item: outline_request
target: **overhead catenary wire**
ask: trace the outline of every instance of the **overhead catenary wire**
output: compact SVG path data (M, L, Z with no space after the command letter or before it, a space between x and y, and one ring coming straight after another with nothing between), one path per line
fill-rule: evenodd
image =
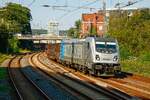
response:
M87 6L84 5L84 6L70 6L68 5L68 0L65 0L65 4L64 5L56 5L56 2L53 5L47 5L46 3L45 5L42 5L43 7L49 7L52 8L53 10L60 10L56 8L61 8L61 11L63 9L64 12L66 10L68 12L68 10L66 10L65 8L69 8L70 9L70 8L76 8L76 9L90 9L90 10L98 10L99 8L95 8L95 7L88 7L88 5L91 5L91 2L89 4L87 4ZM95 0L92 2L93 5L93 2L95 3L95 2L97 2L98 0ZM69 10L70 12L72 12L72 10ZM54 5L55 4L55 5ZM64 8L64 9L63 8Z
M36 0L32 0L32 2L27 6L31 7L33 4L33 2L34 4Z
M118 2L115 6L115 8L120 8L118 9L130 6L140 2L144 0L142 0L130 1L130 0L126 3L128 4L122 3L124 2L119 2L118 0Z
M83 9L79 7L80 8L76 8L72 10L71 11L66 13L62 15L59 19L60 20L71 13L72 13L79 10L79 9ZM80 7L85 7L93 4L97 2L98 1L100 0L96 0L94 1Z

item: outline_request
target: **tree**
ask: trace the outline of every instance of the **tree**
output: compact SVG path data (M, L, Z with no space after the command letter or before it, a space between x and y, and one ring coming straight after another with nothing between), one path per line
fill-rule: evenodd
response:
M19 46L19 41L14 37L10 39L8 39L9 44L8 49L9 52L15 53L19 52L19 49L18 44Z
M77 20L76 22L75 20L75 28L71 27L68 31L67 34L68 32L68 36L75 38L78 38L80 34L81 30L81 20Z
M70 28L67 32L67 36L72 37L76 37L74 36L75 34L75 28Z
M16 33L23 33L21 34L31 33L30 21L32 18L30 12L31 11L27 8L22 6L23 5L12 3L8 3L6 7L0 8L0 44L1 42L0 48L0 52L6 52L10 49L13 49L9 51L15 52L18 50L15 50L17 45L15 44L18 44L17 40L13 38L13 34Z
M89 35L95 36L97 33L96 28L91 25L91 26L90 30Z
M75 35L77 39L79 37L81 30L81 20L77 20L75 23L75 27L76 29L75 34L77 35Z
M111 15L110 19L109 28L109 35L114 37L118 39L119 43L122 48L120 49L125 49L121 51L123 51L128 50L125 52L129 52L131 55L138 56L139 56L141 52L145 51L148 52L150 48L148 45L150 42L150 10L148 9L140 9L142 10L138 10L131 12L133 13L132 16L127 16L128 14L128 12L124 11L121 15L117 15L116 13Z
M30 11L31 10L26 7L21 6L23 5L12 3L8 3L6 7L2 8L7 10L3 13L3 17L2 15L3 18L8 20L11 21L11 24L16 25L18 26L20 30L19 32L23 34L31 33L30 21L32 18Z

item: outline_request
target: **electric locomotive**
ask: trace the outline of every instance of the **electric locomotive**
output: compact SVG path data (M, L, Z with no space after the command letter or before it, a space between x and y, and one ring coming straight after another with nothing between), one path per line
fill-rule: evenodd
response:
M92 75L101 76L113 75L116 73L120 72L121 70L119 62L119 48L118 43L116 39L108 38L92 37L88 37L84 39L78 39L62 40L61 44L60 45L60 52L59 61L64 64L72 67L78 70L80 70L84 72L85 73L94 74Z
M88 41L86 42L89 43L90 47L90 49L91 50L87 51L91 53L87 53L92 57L87 60L87 64L88 63L86 66L88 67L89 73L96 75L101 75L99 76L106 75L114 75L116 73L120 72L121 70L119 62L119 48L118 43L116 39L108 38L101 38L97 37L95 38L88 38L84 41Z

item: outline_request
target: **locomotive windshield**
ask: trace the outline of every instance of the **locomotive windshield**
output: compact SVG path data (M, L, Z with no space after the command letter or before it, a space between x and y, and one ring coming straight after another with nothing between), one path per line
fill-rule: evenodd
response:
M96 42L96 51L102 53L113 53L117 52L116 43L112 42Z

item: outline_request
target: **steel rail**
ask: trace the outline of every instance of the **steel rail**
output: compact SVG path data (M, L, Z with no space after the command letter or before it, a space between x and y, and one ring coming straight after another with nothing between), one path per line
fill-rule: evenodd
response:
M88 96L84 94L81 94L81 92L69 86L63 82L52 75L49 74L49 72L38 67L37 66L33 60L33 57L38 54L34 54L36 55L32 55L30 59L31 59L32 64L39 70L43 73L47 75L48 76L50 76L48 77L60 84L64 86L65 87L66 87L77 94L83 95L82 96L83 98L87 98L84 100L91 100L93 99ZM73 94L72 92L71 94ZM77 98L78 98L78 97L77 96ZM80 97L79 96L79 98L80 98Z
M137 97L132 96L128 94L118 90L115 88L108 86L110 87L106 88L100 86L96 84L92 84L95 86L93 87L97 90L95 91L103 92L104 92L104 93L109 95L110 93L111 96L115 96L120 98L118 99L125 99L123 100L130 99L137 99ZM64 75L64 77L70 78L68 76ZM57 65L64 66L62 65L57 63ZM89 79L88 80L92 81L92 83L94 82L93 81ZM51 61L55 63L57 62L53 61ZM83 75L82 77L84 77ZM80 82L82 81L78 81ZM40 55L39 54L39 56L40 56ZM77 74L77 76L78 76L78 75ZM80 75L79 74L79 76L80 76ZM72 78L71 77L71 79L72 79ZM76 81L76 80L75 79L75 81ZM91 83L91 82L90 81L90 83ZM83 83L81 83L81 84L82 84Z
M10 69L11 63L17 56L14 57L9 61L8 66L8 73L11 81L13 85L18 96L20 100L23 100L23 98L20 92L15 83L13 75L11 71L11 67Z
M21 69L21 71L24 76L24 78L25 76L27 80L32 83L33 86L36 87L37 90L40 91L40 92L46 99L51 100L53 99L49 98L49 96L47 96L47 94L37 85L36 84L36 83L32 81L32 78L31 80L27 74L25 74ZM19 59L19 64L21 67L20 61L21 63L21 59Z
M93 90L104 94L112 98L116 99L120 99L124 100L129 99L129 95L128 97L124 94L123 96L123 93L118 93L118 94L111 91L109 91L109 90L99 86L100 87L96 86L99 88L97 88L92 85L87 84L84 82L82 82L73 78L70 77L60 73L61 72L57 72L58 74L64 77L77 83L80 83L80 85L85 86ZM37 58L39 62L45 66L46 67L50 69L51 68L47 66L49 65L47 65L40 60L40 53ZM54 70L53 68L52 70Z
M21 89L20 91L18 86L17 88L17 85L15 81L15 78L12 71L11 66L12 61L18 57L16 56L12 58L9 62L8 66L8 70L9 76L14 87L16 92L17 92L18 97L20 100L24 100L23 94L21 93ZM36 92L40 92L41 95L44 100L51 100L37 85L29 78L30 77L26 75L23 71L24 70L19 69L19 71L24 77L24 78L28 80L28 82L32 85L30 86L34 86L35 89L39 91ZM21 62L20 64L21 60L22 58L23 60L23 56L21 56L18 60L17 62L19 67L21 67Z

